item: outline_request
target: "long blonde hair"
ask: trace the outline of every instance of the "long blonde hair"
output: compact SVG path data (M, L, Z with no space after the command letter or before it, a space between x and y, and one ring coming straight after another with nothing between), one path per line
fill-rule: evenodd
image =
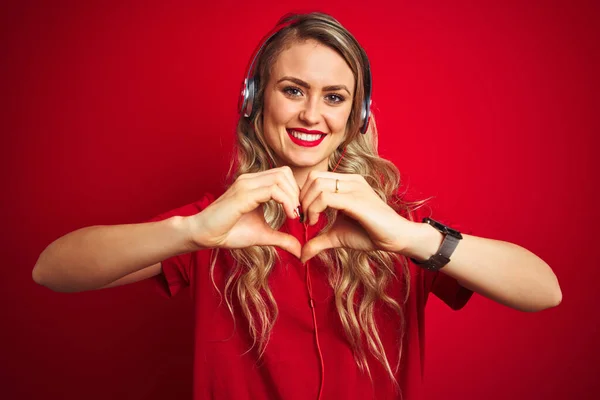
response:
M315 40L333 49L344 58L354 74L356 84L354 100L347 126L346 138L329 158L329 170L333 169L345 149L345 153L335 172L362 175L381 199L400 212L408 212L425 202L405 202L397 194L401 176L394 164L377 156L377 128L373 117L366 134L359 134L361 104L364 97L363 72L364 68L363 51L354 37L334 18L321 12L283 17L281 24L293 17L294 22L274 35L264 47L257 60L256 73L259 83L254 107L258 110L251 119L240 117L237 128L236 157L232 162L229 174L230 183L243 174L268 170L275 162L270 150L265 141L262 126L262 106L264 89L270 77L270 69L281 52L293 43ZM402 303L408 298L410 279L407 260L399 255L382 251L363 252L351 249L339 248L321 252L317 257L329 267L329 282L334 292L336 308L358 366L371 377L364 345L383 366L393 382L397 385L395 376L401 360L404 328L404 314L398 300L387 295L384 289L392 279L403 279L405 291ZM259 355L263 355L278 314L277 304L268 284L268 278L277 260L277 250L272 246L254 246L230 251L235 263L225 284L224 297L233 317L232 296L236 295L249 327L254 346L258 345ZM374 319L374 308L379 301L398 313L401 322L398 328L398 362L393 368L389 362ZM277 231L287 218L281 205L272 200L263 205L265 221ZM327 223L321 232L329 230L335 221L336 210L327 209ZM212 277L218 251L214 251L211 266ZM395 268L397 263L403 268L399 277Z

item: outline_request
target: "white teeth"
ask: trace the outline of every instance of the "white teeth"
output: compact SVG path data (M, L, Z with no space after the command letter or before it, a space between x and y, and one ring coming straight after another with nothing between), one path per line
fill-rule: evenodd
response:
M308 134L294 131L290 131L291 135L299 139L306 141L315 141L320 139L322 135L316 134Z

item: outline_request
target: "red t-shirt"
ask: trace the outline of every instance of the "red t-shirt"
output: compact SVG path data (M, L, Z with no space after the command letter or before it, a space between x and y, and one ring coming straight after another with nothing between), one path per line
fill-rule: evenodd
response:
M195 400L317 399L321 378L321 367L315 343L313 320L306 284L306 269L296 257L278 248L281 261L273 269L269 277L269 284L279 309L279 315L272 331L270 340L261 359L257 360L256 347L248 353L252 341L243 314L237 308L235 329L230 312L213 286L209 271L212 250L208 249L172 257L162 262L162 274L155 277L161 292L169 297L190 286L195 305L195 332L193 390ZM442 273L430 272L410 263L411 284L409 298L404 307L406 326L402 359L397 377L402 389L401 398L381 364L366 350L374 384L359 370L341 324L334 302L333 290L328 284L326 268L316 257L309 261L319 340L324 363L324 380L322 400L355 399L397 399L412 400L420 398L424 355L424 309L430 291L452 308L459 309L465 305L472 293L458 284L456 280ZM399 316L386 307L378 307L375 316L380 336L385 348L390 364L394 368L398 359ZM309 239L316 235L326 222L323 214L317 225L306 227L297 220L288 219L280 230L292 233L303 245L307 228ZM152 221L161 220L175 215L186 216L198 213L215 199L208 194L199 201L157 216ZM220 250L214 272L215 281L222 293L232 259L227 250ZM402 279L397 279L388 285L388 292L402 305ZM398 276L403 271L398 265Z

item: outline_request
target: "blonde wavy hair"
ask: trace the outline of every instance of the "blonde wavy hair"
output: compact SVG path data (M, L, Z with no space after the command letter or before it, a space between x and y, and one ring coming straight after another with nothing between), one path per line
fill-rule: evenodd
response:
M363 51L357 41L337 20L322 12L299 15L289 15L279 20L280 24L294 19L293 23L276 33L263 48L257 60L256 71L259 83L254 105L258 111L250 118L240 117L237 127L236 156L232 162L228 176L231 183L242 174L264 171L276 165L275 159L265 141L262 126L262 109L264 89L270 77L270 69L281 52L295 43L314 40L333 49L345 59L355 78L355 95L347 126L346 138L329 158L329 171L333 169L345 149L345 153L335 172L362 175L381 199L397 211L410 216L412 211L426 201L412 202L403 201L397 194L400 182L400 174L394 164L378 156L377 147L377 128L373 117L366 134L359 134L361 104L364 98ZM337 248L322 252L317 256L329 269L329 282L334 292L336 308L358 367L372 379L365 347L383 366L397 387L398 383L395 377L400 364L405 321L403 310L397 299L391 297L384 291L392 279L403 279L405 291L402 302L406 302L409 293L410 279L406 257L382 251L363 252L351 249ZM268 278L278 258L277 250L272 246L254 246L229 251L235 262L225 284L224 295L228 307L233 317L233 295L237 296L242 312L248 322L253 343L251 348L257 345L260 357L264 352L278 315L277 303L268 285ZM380 301L399 315L398 338L398 363L392 367L380 338L374 316L374 309ZM272 200L263 205L265 221L277 231L287 218L281 205ZM329 230L335 221L337 211L327 209L327 223L321 232ZM218 250L215 250L211 266L211 276L213 276ZM396 273L395 264L402 266L401 277Z

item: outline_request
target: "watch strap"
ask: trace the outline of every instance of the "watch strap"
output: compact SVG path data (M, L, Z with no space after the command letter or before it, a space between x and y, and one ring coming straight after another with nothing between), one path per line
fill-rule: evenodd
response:
M427 217L422 220L432 226L443 234L444 234L444 238L438 251L427 260L423 261L418 261L411 257L411 261L425 269L436 271L440 269L450 262L450 257L453 253L462 237L463 236L459 232L444 225L439 222Z

